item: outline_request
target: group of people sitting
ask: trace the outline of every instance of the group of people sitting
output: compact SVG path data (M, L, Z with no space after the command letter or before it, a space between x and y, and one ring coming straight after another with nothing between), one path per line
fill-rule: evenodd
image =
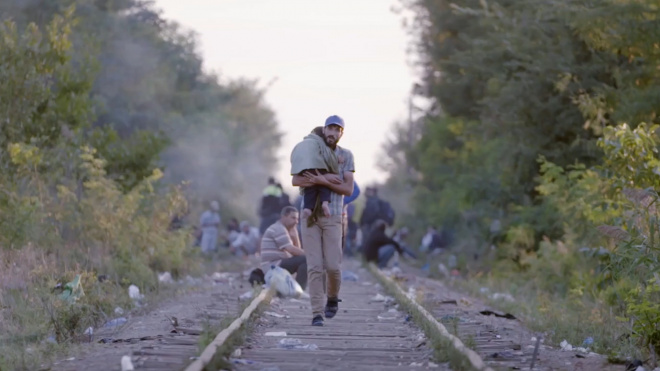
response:
M233 254L246 258L251 255L259 255L261 266L253 271L250 282L263 282L265 273L273 265L278 265L292 274L303 289L307 286L307 267L305 254L299 234L300 210L293 206L287 205L282 208L276 218L270 217L271 224L258 228L245 221L239 223L237 219L231 219L224 234L225 245ZM360 190L356 184L353 196L345 198L344 251L351 249L353 254L358 253L368 262L374 262L381 268L386 268L398 252L399 257L416 259L417 255L406 242L409 232L405 226L397 230L390 237L387 233L388 221L378 218L367 226L363 222L360 229L362 242L360 248L352 247L350 232L348 208L349 204L359 196ZM219 204L214 200L200 218L201 233L197 243L205 254L217 250L220 223ZM426 253L437 253L447 247L450 241L446 233L440 232L434 227L429 227L418 251ZM371 198L374 190L369 189Z
M237 219L233 218L229 221L225 234L220 232L221 218L219 212L219 203L216 201L212 201L208 210L204 211L200 218L200 226L197 231L195 245L200 247L203 253L208 254L217 250L219 243L219 237L224 237L224 244L235 255L246 257L258 253L261 236L259 230L247 221L243 221L239 223Z

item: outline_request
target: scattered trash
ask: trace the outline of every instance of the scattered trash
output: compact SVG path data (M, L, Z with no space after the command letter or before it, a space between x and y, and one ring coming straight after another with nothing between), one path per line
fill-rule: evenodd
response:
M566 351L575 351L585 353L589 353L589 350L583 347L575 347L573 346L565 340L563 340L560 344L560 346L561 350Z
M410 322L412 320L412 316L409 314L405 317L404 322Z
M300 285L296 282L288 271L276 265L271 265L271 269L266 273L265 278L266 284L275 288L279 294L285 297L301 297L303 291Z
M506 293L495 293L489 296L493 300L503 300L511 302L514 302L515 300L510 294Z
M249 291L239 296L239 299L244 300L251 299L253 296L253 291Z
M587 337L583 342L582 346L588 347L592 345L593 345L594 341L595 340L591 337Z
M301 339L290 338L280 339L278 346L281 348L287 349L306 350L318 350L318 346L315 344L302 344Z
M132 284L132 285L129 286L128 290L128 294L131 299L135 300L139 300L143 299L144 296L141 294L140 295L140 291L138 287Z
M457 321L460 323L466 323L469 321L468 320L464 318L451 315L447 315L449 314L442 316L440 319L441 322L450 322Z
M265 336L278 337L286 337L287 335L287 333L283 331L278 331L276 332L267 332L263 335Z
M81 283L81 275L76 275L74 279L63 286L63 292L59 296L59 298L68 302L69 303L75 303L80 297L84 295Z
M124 310L120 307L116 307L114 310L114 312L115 314L120 316L124 314Z
M54 335L50 335L45 341L45 342L53 344L57 344L57 341Z
M126 323L127 321L128 320L124 317L118 317L120 318L116 318L105 323L104 327L107 328L117 327L122 325Z
M158 274L158 278L159 282L164 283L171 283L173 282L172 277L170 272L166 272Z
M254 364L257 362L251 360L243 359L230 358L230 362L233 364L240 364L249 365Z
M485 310L478 312L483 315L492 315L497 317L504 318L512 320L515 320L518 319L514 316L508 313L501 313L490 310Z
M283 348L291 348L297 346L302 345L302 343L300 339L292 338L284 338L286 339L281 339L279 342L279 346Z
M422 363L413 362L408 366L413 367L422 367L425 365Z
M214 272L211 276L211 279L217 282L227 282L231 280L233 278L231 274L227 272L221 272L223 273L218 272Z
M75 357L69 357L71 358L67 358L66 361L74 361L75 359Z
M386 296L382 295L379 293L370 299L370 302L384 302L393 301L393 298Z
M185 283L186 283L191 286L194 286L200 284L202 280L198 278L198 279L191 277L193 276L187 275L185 278Z
M391 308L391 309L387 311L386 315L380 316L382 315L375 316L380 320L390 320L397 319L398 317L399 311L393 308Z
M448 267L452 269L457 267L457 257L453 254L449 256L448 259L447 263Z
M439 263L437 267L438 269L438 273L442 276L446 278L450 277L450 273L448 269L444 264L440 263Z
M270 316L278 318L288 318L288 316L272 312L268 311L265 311L264 314Z
M132 363L131 358L130 356L122 356L121 361L121 371L133 371L134 369L134 367Z
M413 301L416 301L416 294L417 292L415 287L413 286L409 286L406 296Z
M505 358L503 359L514 358L515 356L515 354L513 352L509 351L504 351L500 352L496 352L489 355L488 357L493 358Z
M89 327L84 331L84 335L89 335L89 336L93 335L93 327Z
M351 271L347 270L342 270L342 281L346 281L357 282L359 278L357 274Z
M241 348L238 348L233 351L235 352L232 352L232 357L237 358L238 358L242 355L242 351Z
M639 367L643 367L643 363L641 360L635 359L636 360L628 361L625 364L626 368L624 369L627 371L634 371L638 370Z
M498 339L501 339L501 335L496 335L494 336Z

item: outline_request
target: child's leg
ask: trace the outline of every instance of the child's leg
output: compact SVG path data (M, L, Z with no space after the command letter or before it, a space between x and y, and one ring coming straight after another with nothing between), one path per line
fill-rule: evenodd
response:
M320 200L324 215L327 217L331 216L330 215L330 210L329 205L331 198L331 191L329 188L325 187L318 186L318 195Z
M301 217L303 220L309 218L312 214L312 212L316 203L317 195L318 197L318 192L320 187L316 186L309 187L305 187L303 197L304 202L304 206Z

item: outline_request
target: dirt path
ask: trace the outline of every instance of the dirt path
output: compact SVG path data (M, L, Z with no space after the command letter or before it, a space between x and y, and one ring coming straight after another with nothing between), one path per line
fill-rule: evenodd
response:
M488 365L496 369L508 369L529 370L531 365L538 335L528 330L520 320L500 317L493 314L484 315L480 312L487 310L502 315L507 314L488 307L484 302L456 291L439 281L423 277L420 271L405 265L401 265L403 272L392 275L407 290L414 290L425 306L431 309L435 317L451 332L458 332L459 336L464 342L472 342L476 351ZM620 371L625 370L625 366L609 364L605 356L577 350L567 351L545 345L541 341L533 370L543 370Z
M124 325L113 328L101 328L94 331L92 342L80 346L77 352L68 358L55 362L50 370L57 371L88 370L121 370L120 363L122 356L131 356L135 369L170 370L182 370L200 350L198 332L210 324L218 324L224 317L237 315L242 304L250 299L239 299L240 296L250 290L249 285L241 273L223 273L215 276L188 282L183 285L192 285L194 291L165 301L146 314L130 316ZM171 320L175 316L179 331L173 333L174 327Z

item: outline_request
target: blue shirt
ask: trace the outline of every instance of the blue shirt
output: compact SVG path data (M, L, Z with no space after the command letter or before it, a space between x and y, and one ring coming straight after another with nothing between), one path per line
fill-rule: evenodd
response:
M349 196L344 198L344 205L346 205L352 202L356 199L357 199L360 194L360 189L357 183L354 180L354 188L353 193Z

